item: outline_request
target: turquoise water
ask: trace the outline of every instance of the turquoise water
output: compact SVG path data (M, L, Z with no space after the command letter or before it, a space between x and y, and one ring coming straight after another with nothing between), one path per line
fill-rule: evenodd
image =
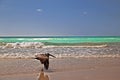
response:
M24 37L20 36L22 37L15 36L13 37L0 37L0 42L12 43L19 42L36 42L49 43L47 44L52 43L50 44L54 43L52 44L57 43L64 43L62 44L66 43L68 44L71 43L102 43L111 42L109 43L114 42L120 42L120 36L39 36L35 37L23 36Z
M15 36L13 37L0 37L0 58L30 58L34 57L34 55L41 53L50 53L58 57L120 57L120 36L36 36L38 37L23 36L21 37ZM39 44L33 43L36 42L40 42L45 43L43 45L41 43ZM76 46L77 44L79 46ZM38 47L41 46L43 47ZM53 46L48 46L51 45ZM58 46L61 45L63 46ZM74 44L75 46L73 46Z

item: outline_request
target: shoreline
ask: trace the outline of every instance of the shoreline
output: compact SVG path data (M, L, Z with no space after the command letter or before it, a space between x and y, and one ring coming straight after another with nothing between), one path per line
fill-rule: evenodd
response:
M103 44L98 44L100 45L73 45L75 46L69 45L70 46L66 45L62 46L61 45L57 46L53 45L49 46L43 46L43 48L50 48L48 47L52 48L59 47L64 47L62 48L67 47L74 47L72 48L76 47L80 47L83 48L81 47L85 48L84 47L88 48L86 47L90 48L94 47L92 48L97 47L95 48L107 47L107 44L101 45Z

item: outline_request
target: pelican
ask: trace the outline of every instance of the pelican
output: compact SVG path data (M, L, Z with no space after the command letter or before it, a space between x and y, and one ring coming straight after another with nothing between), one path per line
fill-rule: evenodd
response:
M45 54L39 54L35 55L35 59L40 60L41 64L44 64L44 67L47 71L49 67L49 56L51 56L55 58L56 57L48 53Z

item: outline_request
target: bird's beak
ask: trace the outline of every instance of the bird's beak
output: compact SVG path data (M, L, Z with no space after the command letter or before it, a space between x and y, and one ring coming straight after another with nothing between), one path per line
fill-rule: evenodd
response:
M51 56L55 58L56 58L56 57L50 54L48 55Z
M32 58L34 59L38 59L37 56L36 58Z

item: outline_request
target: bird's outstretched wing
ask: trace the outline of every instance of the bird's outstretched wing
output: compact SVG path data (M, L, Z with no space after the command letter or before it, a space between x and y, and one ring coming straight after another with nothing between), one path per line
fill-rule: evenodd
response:
M44 63L44 67L47 71L49 67L49 60L46 60Z

